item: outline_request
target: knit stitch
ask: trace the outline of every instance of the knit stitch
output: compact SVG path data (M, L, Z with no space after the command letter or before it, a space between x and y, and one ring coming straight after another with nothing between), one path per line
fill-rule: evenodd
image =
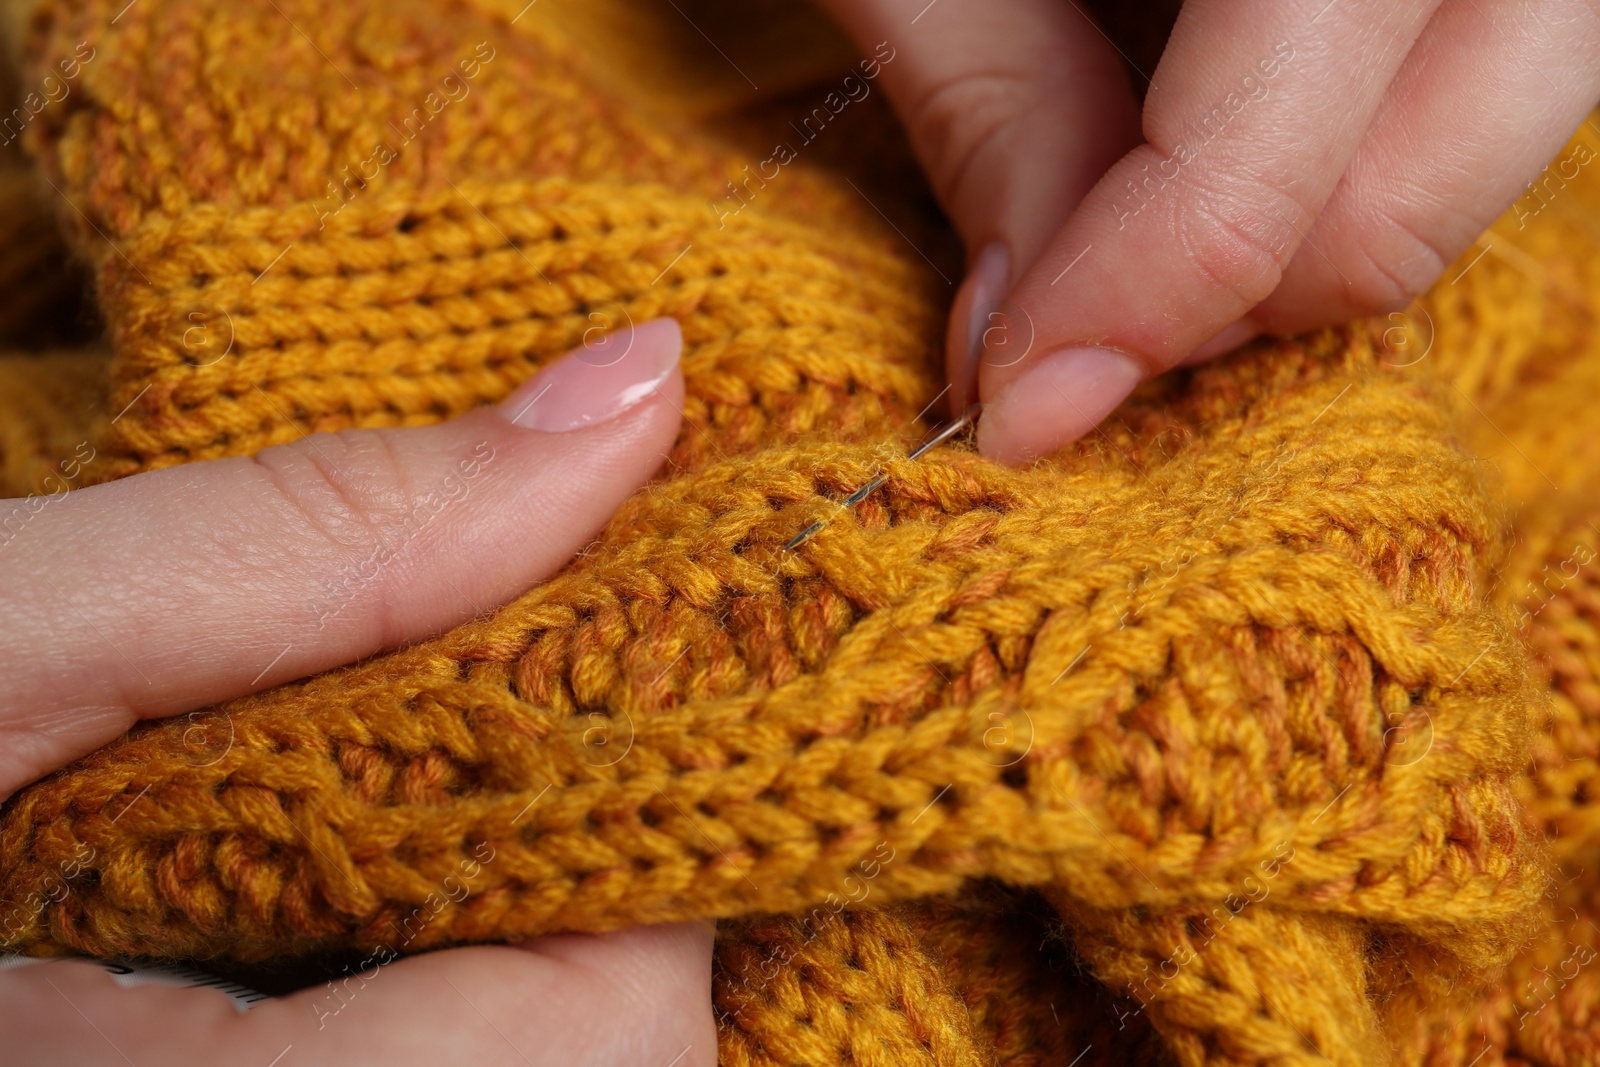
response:
M35 115L22 136L66 240L91 272L110 347L0 359L0 467L13 494L42 486L81 443L91 451L71 485L254 450L317 430L431 424L501 397L596 325L671 315L683 325L686 424L662 474L621 509L594 546L549 582L440 638L175 720L151 723L13 796L0 813L0 900L58 898L0 915L0 939L12 951L272 961L327 951L373 954L698 917L720 918L714 1003L727 1065L1081 1063L1581 1064L1597 1058L1600 672L1600 461L1588 411L1600 394L1600 247L1588 174L1520 228L1512 215L1408 313L1278 342L1147 384L1095 433L1024 471L991 465L958 441L906 461L932 417L955 251L875 93L843 112L729 219L715 208L850 63L826 32L746 35L741 67L770 44L781 91L753 108L726 104L747 89L726 69L668 57L649 70L594 27L675 18L638 5L401 0L388 6L181 0L37 0L7 8L23 85L88 41L97 49L68 96ZM836 503L880 473L884 486L847 511Z

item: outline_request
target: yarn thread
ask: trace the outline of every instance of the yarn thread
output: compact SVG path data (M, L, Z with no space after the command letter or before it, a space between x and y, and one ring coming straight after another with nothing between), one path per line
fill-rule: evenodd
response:
M715 995L723 1063L1470 1063L1580 1064L1595 1058L1600 756L1597 446L1582 430L1600 385L1594 325L1600 258L1587 218L1600 196L1577 180L1522 228L1504 220L1468 271L1404 313L1251 350L1144 386L1096 433L1027 470L997 468L955 441L907 459L935 397L953 240L905 176L915 167L874 96L850 107L766 195L724 221L705 207L769 149L792 99L733 109L734 76L641 71L639 84L685 87L647 99L578 27L654 16L633 4L507 4L239 5L216 0L145 0L119 16L114 3L51 0L6 9L23 83L92 42L72 92L22 131L66 242L90 268L110 346L0 358L0 467L12 492L33 490L82 441L94 450L73 485L260 448L320 429L427 424L498 399L597 324L673 316L684 326L685 428L659 479L625 505L591 549L545 585L433 641L173 721L152 723L10 798L0 815L2 939L9 951L267 961L326 951L370 953L407 928L407 950L697 917L720 918ZM495 53L462 94L332 211L326 189L483 42ZM783 42L795 95L845 69L820 31ZM493 849L462 899L433 904L475 849Z

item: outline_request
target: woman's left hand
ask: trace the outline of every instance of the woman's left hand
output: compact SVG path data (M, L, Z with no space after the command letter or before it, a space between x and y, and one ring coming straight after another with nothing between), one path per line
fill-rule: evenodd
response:
M658 467L680 428L683 395L677 323L658 319L576 351L548 367L502 403L433 427L316 434L245 457L189 464L55 496L0 501L0 797L123 733L136 721L189 711L430 637L522 592L564 565ZM0 1059L16 1064L393 1064L465 1063L709 1067L717 1060L710 1004L711 927L689 923L445 951L391 961L393 951L341 981L261 1004L242 1016L216 991L149 984L122 989L97 964L67 960L0 970ZM57 904L0 902L0 952L22 924ZM136 823L142 792L114 817Z

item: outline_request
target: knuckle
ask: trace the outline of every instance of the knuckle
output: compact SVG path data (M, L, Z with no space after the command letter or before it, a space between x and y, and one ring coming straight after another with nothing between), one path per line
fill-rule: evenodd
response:
M252 458L305 531L342 549L367 542L384 522L404 510L410 498L404 468L386 433L369 430L346 430L331 434L319 434L259 451Z
M1299 233L1289 219L1303 214L1303 210L1286 196L1255 186L1247 189L1198 189L1177 204L1173 230L1180 252L1196 271L1214 286L1234 294L1245 306L1255 306L1279 286Z
M1437 242L1429 239L1396 210L1381 210L1373 216L1356 239L1351 275L1351 297L1355 306L1369 312L1405 304L1428 289L1443 272L1450 260Z
M993 147L1032 106L1034 93L1032 80L1019 73L998 70L961 74L938 82L908 110L910 129L917 131L934 185L947 199L954 198L976 161L993 151Z

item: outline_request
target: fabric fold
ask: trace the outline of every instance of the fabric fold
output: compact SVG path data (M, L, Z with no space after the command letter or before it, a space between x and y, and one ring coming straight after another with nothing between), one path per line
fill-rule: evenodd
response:
M1543 426L1529 397L1593 398L1594 241L1497 236L1530 263L1489 261L1402 314L1274 343L1146 385L1096 433L1025 471L990 465L960 441L905 459L934 423L951 245L920 190L885 191L861 173L910 165L902 147L877 140L872 100L829 132L856 151L854 172L818 150L754 187L743 148L789 104L769 99L735 122L704 106L651 109L604 83L557 20L412 0L386 11L148 0L131 9L85 0L13 8L24 84L89 39L97 56L23 136L43 175L59 186L61 231L92 270L111 355L49 359L48 389L22 356L0 361L7 408L54 389L97 407L4 439L7 479L20 492L63 440L92 443L78 485L256 449L326 429L432 423L501 397L588 331L670 315L683 325L686 426L662 473L555 579L433 641L134 732L10 798L0 812L0 899L47 902L0 915L5 950L267 961L338 951L380 961L425 948L689 918L721 918L716 999L726 1064L1067 1062L1087 1045L1122 1063L1468 1063L1483 1046L1531 1056L1533 1028L1579 1027L1595 979L1581 967L1531 1007L1522 988L1596 943L1578 880L1594 859L1587 799L1595 651L1585 546L1595 545L1586 468L1565 463L1576 428ZM215 42L258 39L247 62ZM1545 459L1562 484L1511 465ZM1483 460L1511 441L1504 472ZM1519 582L1548 592L1532 611ZM738 215L716 208L743 187Z

